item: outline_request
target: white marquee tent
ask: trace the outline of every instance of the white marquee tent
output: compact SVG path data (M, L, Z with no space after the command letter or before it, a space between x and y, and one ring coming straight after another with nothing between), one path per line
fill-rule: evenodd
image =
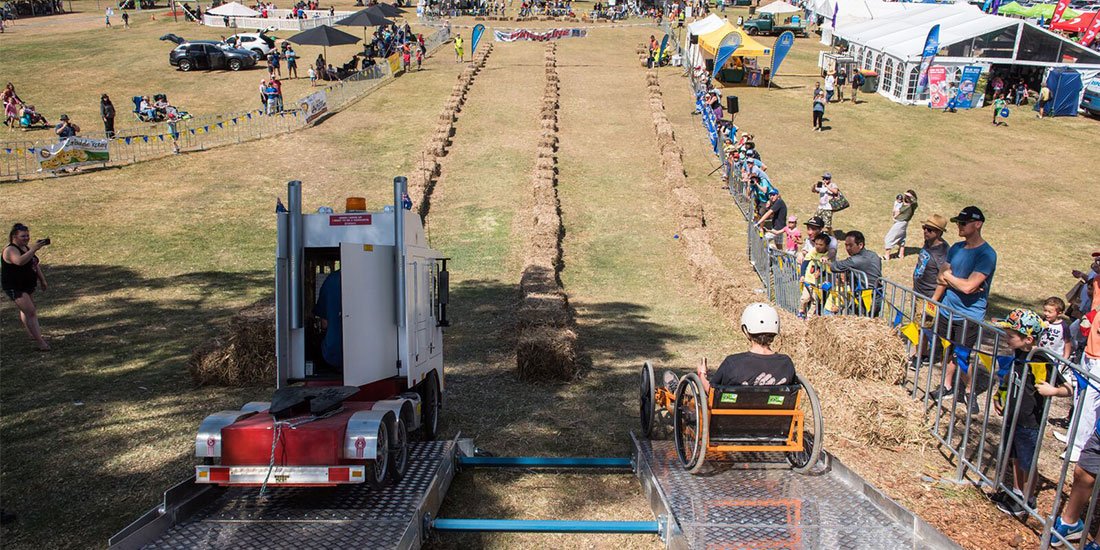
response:
M854 57L861 68L875 70L880 74L879 93L895 101L910 104L922 102L927 98L926 94L917 95L915 91L920 60L927 35L933 25L940 25L939 39L940 49L934 63L948 68L948 81L958 82L960 70L967 65L981 65L986 72L993 65L1018 65L1040 67L1069 66L1086 71L1100 69L1100 55L1024 20L992 15L981 12L977 7L964 4L943 5L913 4L906 10L890 16L836 26L834 38L848 42L848 53Z
M781 0L769 4L757 10L757 13L768 13L776 15L790 13L798 13L803 11L803 9Z
M235 17L259 17L261 13L237 2L231 2L206 11L206 13L211 15Z

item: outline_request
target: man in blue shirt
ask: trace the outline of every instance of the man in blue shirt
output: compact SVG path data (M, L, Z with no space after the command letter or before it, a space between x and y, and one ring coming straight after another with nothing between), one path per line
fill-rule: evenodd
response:
M343 364L342 331L342 307L341 274L340 270L336 270L328 275L322 284L317 302L313 309L313 314L321 320L321 325L325 332L321 346L322 356L327 364L340 368Z
M947 312L941 312L936 321L936 332L950 341L957 347L973 348L977 342L980 329L978 322L984 321L989 293L996 268L997 256L993 247L983 239L981 232L985 219L981 210L975 206L968 206L950 220L957 225L959 236L965 239L952 245L947 254L947 265L941 266L937 290L932 298L953 311L953 316L949 324L946 318ZM946 376L943 388L934 393L934 397L954 393L955 362L948 362L946 369ZM965 364L959 382L969 383L970 375ZM975 412L977 408L976 404L970 403L970 411Z

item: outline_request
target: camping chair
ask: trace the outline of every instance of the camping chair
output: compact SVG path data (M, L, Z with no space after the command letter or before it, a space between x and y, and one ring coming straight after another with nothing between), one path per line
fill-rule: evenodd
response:
M140 108L142 100L142 96L132 96L133 112L136 118L141 122L156 122L155 117L150 117L147 113L143 113Z

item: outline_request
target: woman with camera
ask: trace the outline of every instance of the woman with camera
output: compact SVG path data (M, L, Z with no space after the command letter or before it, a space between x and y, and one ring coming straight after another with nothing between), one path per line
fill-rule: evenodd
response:
M50 239L40 239L31 244L29 228L18 222L12 226L9 236L9 243L4 248L0 257L0 287L19 309L21 320L27 332L36 343L39 351L49 351L50 347L41 336L36 309L32 295L39 283L44 291L49 287L40 267L36 252L43 247L50 244Z
M904 258L908 224L913 217L918 205L916 192L910 189L903 193L897 195L893 207L893 225L887 233L884 240L885 248L885 253L881 258L888 261L893 256L895 248L897 249L897 257L900 259Z

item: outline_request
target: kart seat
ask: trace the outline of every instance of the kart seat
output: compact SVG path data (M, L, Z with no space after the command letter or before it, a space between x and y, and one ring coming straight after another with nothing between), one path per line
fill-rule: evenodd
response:
M797 383L787 385L756 386L752 385L716 386L712 388L710 427L710 438L712 443L727 444L781 444L787 442L792 428L792 413L769 414L765 411L794 411L803 385Z

